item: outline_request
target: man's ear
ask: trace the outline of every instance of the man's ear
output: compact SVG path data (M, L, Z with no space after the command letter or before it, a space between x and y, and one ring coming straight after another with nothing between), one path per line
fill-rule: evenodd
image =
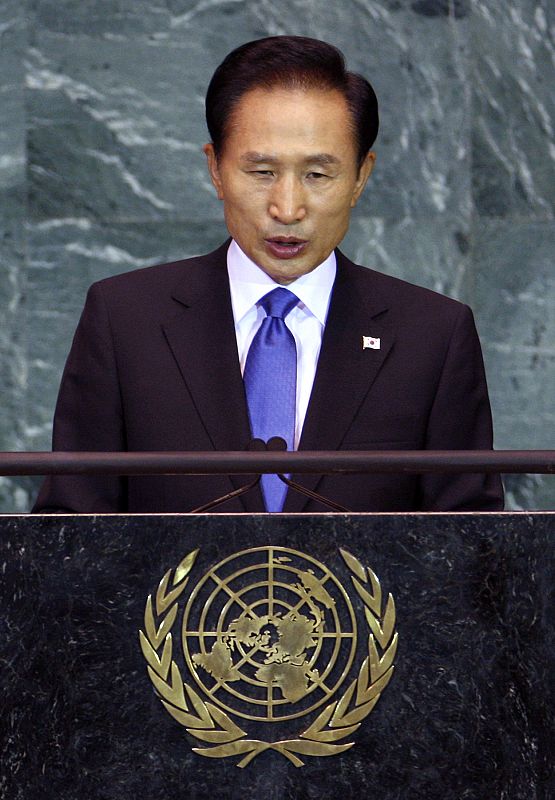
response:
M218 199L223 200L223 195L221 185L221 181L219 169L214 147L212 143L208 143L203 146L203 150L206 156L209 175L217 193Z
M372 172L376 159L376 153L372 151L369 151L359 169L356 183L351 201L351 208L354 208L357 203Z

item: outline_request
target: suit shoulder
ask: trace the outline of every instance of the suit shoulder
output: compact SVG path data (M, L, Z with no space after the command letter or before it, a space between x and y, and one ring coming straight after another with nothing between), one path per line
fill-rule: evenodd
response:
M118 295L122 293L132 295L136 293L169 291L184 279L189 280L194 284L197 275L204 274L214 269L220 269L226 262L227 243L212 253L145 267L108 277L94 283L90 288L94 291L100 290L105 295Z

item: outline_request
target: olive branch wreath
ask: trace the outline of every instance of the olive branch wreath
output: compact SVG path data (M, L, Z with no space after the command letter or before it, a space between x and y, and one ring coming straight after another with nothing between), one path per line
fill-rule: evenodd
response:
M227 714L209 701L204 701L191 686L183 682L179 667L172 657L173 649L172 629L177 616L179 599L188 582L188 577L198 554L198 549L189 553L172 573L169 569L159 583L154 602L151 594L147 598L144 616L144 630L139 631L140 645L147 664L148 675L164 707L194 737L212 746L192 748L196 753L213 758L243 756L236 766L245 767L256 756L266 750L276 750L298 767L305 765L299 756L327 756L336 755L351 748L355 742L335 744L356 731L375 706L393 674L398 635L394 630L396 617L393 596L389 594L382 614L382 592L379 580L370 568L366 568L348 551L341 549L341 554L351 574L351 580L364 606L365 617L369 628L368 651L357 676L339 699L328 704L309 727L299 734L299 738L272 742L245 738L248 734L235 724Z

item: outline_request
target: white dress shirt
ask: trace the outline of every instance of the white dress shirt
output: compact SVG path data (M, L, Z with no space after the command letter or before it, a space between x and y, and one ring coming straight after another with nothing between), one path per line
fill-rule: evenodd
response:
M287 289L291 290L299 299L297 306L288 314L285 321L294 336L297 352L296 416L294 447L298 447L313 384L336 271L336 259L333 251L326 260L313 270L287 285ZM233 240L228 248L227 263L236 336L241 369L243 374L249 348L256 333L266 315L262 307L257 305L261 298L279 285L274 281L243 252Z

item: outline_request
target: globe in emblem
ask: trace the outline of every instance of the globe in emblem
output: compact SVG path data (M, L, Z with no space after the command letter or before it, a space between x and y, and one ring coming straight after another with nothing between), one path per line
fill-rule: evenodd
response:
M191 593L183 615L182 640L184 653L189 670L205 694L227 711L249 719L270 722L279 722L306 714L325 702L340 687L352 664L356 647L356 620L351 602L342 585L328 568L308 555L289 548L265 547L241 551L221 561L201 578Z

